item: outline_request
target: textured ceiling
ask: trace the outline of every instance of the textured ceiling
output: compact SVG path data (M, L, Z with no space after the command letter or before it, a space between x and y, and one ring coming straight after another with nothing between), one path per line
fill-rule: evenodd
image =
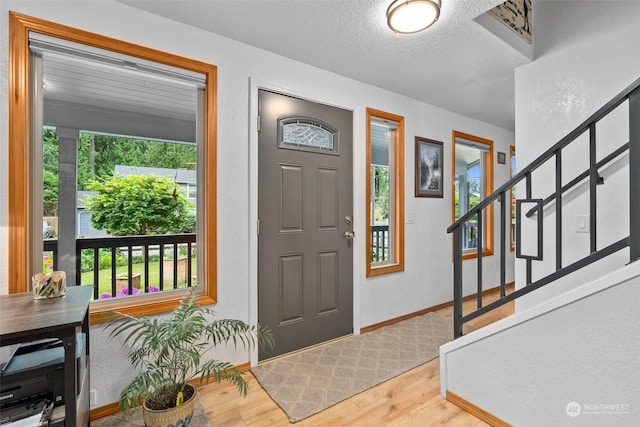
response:
M395 34L387 27L385 12L392 0L166 0L160 1L138 0L119 0L121 2L152 13L199 28L395 92L452 111L508 129L514 129L514 68L530 61L478 24L473 19L500 3L500 0L442 0L442 9L439 21L425 32L407 35Z

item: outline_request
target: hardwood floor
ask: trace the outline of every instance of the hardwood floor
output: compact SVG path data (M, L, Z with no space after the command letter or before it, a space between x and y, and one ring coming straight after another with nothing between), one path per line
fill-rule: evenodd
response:
M476 427L489 425L440 397L439 358L429 362L338 404L320 413L291 425L285 414L261 387L253 375L249 371L245 377L250 388L246 398L241 397L230 384L211 384L200 387L200 396L212 426L254 427L263 426L275 427L286 426L307 427L326 426L330 427L355 426L421 426ZM509 303L468 323L465 327L465 333L486 325L513 313L513 303ZM473 300L464 302L465 313L477 303ZM451 307L436 311L441 314L451 316L453 311ZM492 293L484 297L485 304L496 298Z

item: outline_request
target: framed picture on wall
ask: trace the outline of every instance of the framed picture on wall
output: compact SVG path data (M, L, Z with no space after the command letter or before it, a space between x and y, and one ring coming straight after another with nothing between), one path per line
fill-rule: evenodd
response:
M443 142L433 140L416 136L415 139L415 197L428 197L443 198Z
M506 153L502 152L497 152L497 160L498 164L506 164Z

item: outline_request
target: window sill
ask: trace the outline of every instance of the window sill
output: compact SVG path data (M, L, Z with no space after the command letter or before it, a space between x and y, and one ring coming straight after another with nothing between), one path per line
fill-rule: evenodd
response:
M114 311L133 316L141 316L158 315L170 312L178 306L180 299L184 296L187 291L180 291L172 292L167 296L158 296L122 297L119 302L117 298L106 301L96 301L91 303L89 309L91 325L99 324L107 322L107 312ZM215 304L216 300L208 293L198 292L198 305L205 305Z
M399 263L394 264L387 264L382 266L376 267L370 265L367 267L367 271L366 276L369 277L374 277L404 271L404 265Z
M474 249L468 252L463 252L462 256L462 260L475 259L477 258L477 250ZM483 258L485 257L492 256L493 254L493 250L491 249L483 249L482 254Z

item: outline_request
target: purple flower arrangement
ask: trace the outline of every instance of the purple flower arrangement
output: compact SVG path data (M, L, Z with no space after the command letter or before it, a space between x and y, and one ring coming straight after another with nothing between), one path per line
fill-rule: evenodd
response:
M124 287L126 288L122 288L120 292L115 295L115 297L129 296L128 295L128 288ZM99 299L108 299L113 297L111 293L109 292L105 292L101 294ZM159 287L155 286L149 286L148 291L149 293L158 292L160 291ZM142 291L134 287L133 289L132 287L132 295L144 294L144 291Z

